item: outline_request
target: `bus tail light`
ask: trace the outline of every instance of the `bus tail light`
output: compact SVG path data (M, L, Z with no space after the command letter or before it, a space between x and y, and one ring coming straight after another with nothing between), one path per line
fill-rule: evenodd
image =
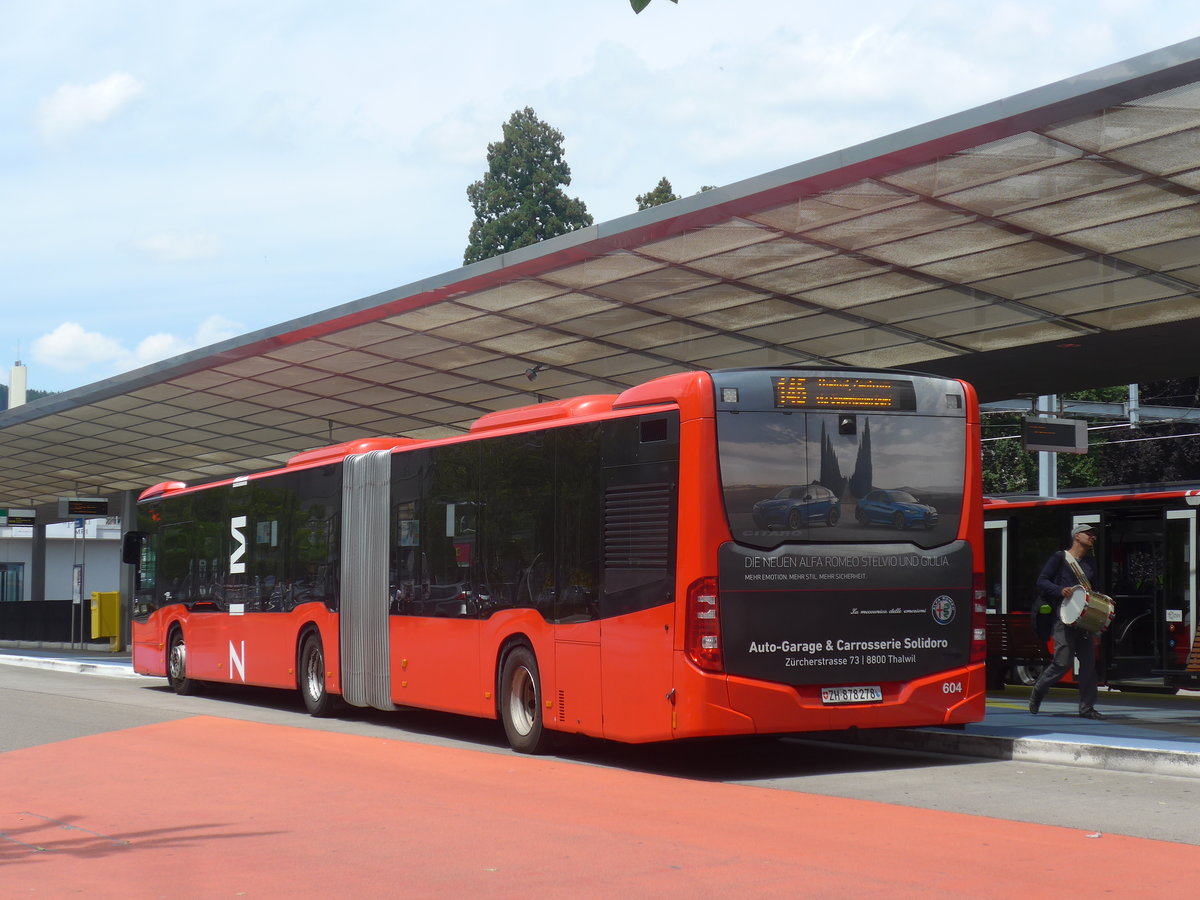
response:
M723 672L723 660L720 642L719 596L716 577L705 577L693 582L688 589L686 603L685 649L692 662L702 670L713 672Z
M972 636L969 662L973 664L986 662L987 653L987 614L985 577L983 573L975 573L973 577L972 620Z

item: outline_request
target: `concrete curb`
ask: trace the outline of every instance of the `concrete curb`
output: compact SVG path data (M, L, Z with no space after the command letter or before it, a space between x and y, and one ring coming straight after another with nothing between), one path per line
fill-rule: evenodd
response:
M0 664L55 670L114 677L140 678L144 676L135 673L129 664L86 661L43 657L28 657L0 654Z
M842 734L819 738L825 741L847 745L876 747L937 754L1092 768L1112 771L1200 778L1200 753L1149 747L1128 746L1038 738L1022 738L916 729L881 730L860 731L855 735Z

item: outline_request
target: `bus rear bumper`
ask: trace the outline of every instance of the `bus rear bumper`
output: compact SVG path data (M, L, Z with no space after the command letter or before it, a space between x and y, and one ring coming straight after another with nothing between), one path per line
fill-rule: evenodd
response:
M700 676L706 681L721 680L725 691L707 689L707 702L695 710L696 716L680 717L675 733L677 738L716 733L786 733L808 731L834 731L856 728L918 727L964 724L982 720L985 711L986 681L984 665L979 664L906 682L881 684L883 701L831 704L822 701L821 686L798 686L775 684L733 676ZM715 701L722 693L727 699L727 705ZM721 724L714 730L712 723L719 720Z

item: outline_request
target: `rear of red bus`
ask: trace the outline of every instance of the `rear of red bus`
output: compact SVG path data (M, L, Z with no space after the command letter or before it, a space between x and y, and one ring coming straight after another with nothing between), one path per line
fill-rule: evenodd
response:
M733 370L680 377L680 483L678 507L678 593L672 729L674 737L958 724L984 717L986 644L977 398L969 385L955 380L893 372L766 370Z

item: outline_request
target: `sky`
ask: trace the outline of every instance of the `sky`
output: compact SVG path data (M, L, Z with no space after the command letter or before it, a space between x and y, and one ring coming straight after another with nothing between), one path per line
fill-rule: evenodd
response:
M990 0L986 3L855 0L834 4L787 0L655 0L638 16L625 0L461 0L455 3L361 0L338 4L299 0L0 0L0 384L18 359L28 367L29 388L56 391L79 387L172 356L459 268L473 214L465 189L486 172L486 150L512 112L527 106L562 133L573 182L566 188L601 223L636 211L635 199L667 176L679 196L756 176L1200 35L1200 4L1170 0Z

